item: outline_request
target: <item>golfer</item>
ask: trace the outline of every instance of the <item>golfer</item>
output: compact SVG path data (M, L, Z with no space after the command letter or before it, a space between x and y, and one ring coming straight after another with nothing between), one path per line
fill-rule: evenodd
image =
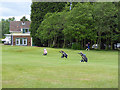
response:
M89 41L87 45L86 43L87 48L85 49L89 51L90 49L90 43Z
M43 55L47 55L47 50L45 48L44 51Z
M88 60L86 56L86 55L81 52L77 54L80 54L82 58L80 62L87 62Z
M62 58L66 57L66 59L68 55L63 51L61 50L62 51L58 51L62 54L61 58Z

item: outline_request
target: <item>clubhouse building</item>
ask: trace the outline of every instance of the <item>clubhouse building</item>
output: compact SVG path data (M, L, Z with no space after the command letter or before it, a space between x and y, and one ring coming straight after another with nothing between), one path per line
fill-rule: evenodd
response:
M30 35L30 31L29 30L31 22L29 21L10 21L10 31L9 29L10 34L5 34L5 37L7 38L1 40L5 43L4 44L15 46L13 45L22 46L32 46L32 37Z

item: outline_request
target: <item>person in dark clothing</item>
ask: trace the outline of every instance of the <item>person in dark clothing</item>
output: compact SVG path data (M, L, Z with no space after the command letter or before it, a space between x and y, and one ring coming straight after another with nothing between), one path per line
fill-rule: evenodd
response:
M62 58L66 57L66 59L68 55L63 51L61 50L62 51L58 51L62 54L61 58Z
M90 49L90 43L89 41L87 45L86 43L87 48L85 49L89 51Z
M87 62L88 60L86 56L86 55L81 52L77 54L80 54L82 58L80 62Z

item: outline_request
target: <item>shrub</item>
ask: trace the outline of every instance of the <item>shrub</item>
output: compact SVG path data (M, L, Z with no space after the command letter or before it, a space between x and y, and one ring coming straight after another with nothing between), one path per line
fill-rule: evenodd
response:
M71 48L76 50L80 50L81 48L81 47L80 43L73 43Z

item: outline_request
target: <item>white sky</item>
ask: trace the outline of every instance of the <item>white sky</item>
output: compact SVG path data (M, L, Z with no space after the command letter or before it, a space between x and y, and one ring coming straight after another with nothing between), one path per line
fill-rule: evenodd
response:
M23 16L27 16L25 17L30 20L31 9L31 5L32 1L30 0L0 0L0 21L3 17L3 19L7 19L13 17L15 17L16 21L19 21Z
M32 2L32 0L0 0L0 2Z

